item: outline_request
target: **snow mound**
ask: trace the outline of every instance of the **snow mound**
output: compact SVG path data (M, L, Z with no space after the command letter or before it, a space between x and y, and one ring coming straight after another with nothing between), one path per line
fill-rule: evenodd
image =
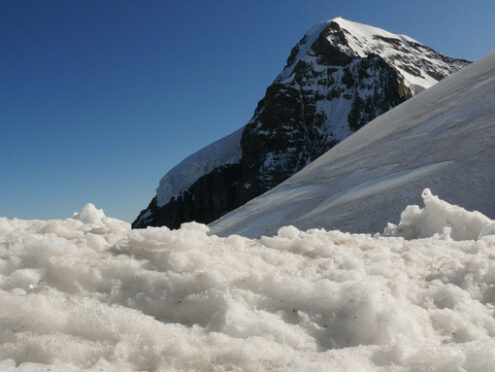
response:
M84 223L90 224L94 224L101 223L102 219L106 216L105 215L102 209L97 209L92 203L88 203L83 209L80 213L75 213L73 214L73 218L81 221Z
M91 204L67 220L34 221L0 218L0 371L73 371L86 370L125 371L129 370L212 371L302 371L493 371L495 367L495 238L479 232L494 222L481 215L441 201L426 191L423 195L426 208L408 207L399 225L388 230L408 236L432 236L414 240L316 229L301 231L291 225L281 228L276 236L253 240L235 235L224 238L208 235L208 227L195 223L185 224L177 231L165 227L131 230L128 223L109 218ZM450 226L453 238L473 238L476 234L479 240L455 241L433 233L444 231L443 226Z
M481 213L476 211L472 212L468 211L461 207L447 203L431 193L430 189L425 189L422 194L425 207L421 208L416 205L408 206L402 213L399 225L395 225L391 223L385 228L384 235L389 236L401 236L407 239L415 239L431 237L436 234L451 238L455 240L477 240L486 235L495 234L495 223L490 219Z

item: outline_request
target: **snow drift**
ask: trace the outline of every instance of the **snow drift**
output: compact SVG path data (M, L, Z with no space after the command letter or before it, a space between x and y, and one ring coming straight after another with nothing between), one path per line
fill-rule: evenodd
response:
M472 210L477 210L491 217L495 217L495 145L495 51L375 119L278 186L209 225L215 235L239 234L250 237L274 234L281 226L290 224L302 229L317 227L347 231L372 233L381 231L388 221L397 220L405 204L418 204L418 195L426 188L452 202Z
M34 221L0 218L0 371L153 370L334 371L493 371L495 367L495 222L477 212L470 212L443 201L424 191L425 208L407 206L399 224L386 227L386 234L425 238L412 240L396 237L375 236L317 229L301 231L291 225L281 228L276 236L253 240L235 235L225 238L207 235L208 227L195 223L185 224L177 231L165 227L132 230L127 223L106 217L103 212L90 205L66 220Z

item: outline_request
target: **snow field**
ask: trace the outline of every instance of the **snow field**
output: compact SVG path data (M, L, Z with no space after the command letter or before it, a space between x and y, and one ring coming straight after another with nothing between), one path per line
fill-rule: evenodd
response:
M209 236L207 226L195 223L184 224L178 231L166 227L132 231L128 223L109 218L90 204L67 220L34 221L0 218L0 361L0 371L132 370L273 371L493 371L495 367L495 238L493 221L477 212L469 212L440 200L424 190L425 208L407 206L398 225L389 225L384 233L424 239L407 240L402 237L375 236L317 229L301 231L292 226L282 227L276 236L253 240L235 235L224 238Z

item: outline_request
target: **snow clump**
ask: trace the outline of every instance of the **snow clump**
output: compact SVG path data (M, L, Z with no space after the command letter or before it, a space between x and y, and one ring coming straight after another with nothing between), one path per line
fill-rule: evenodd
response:
M470 212L461 207L447 203L431 193L430 189L425 189L422 194L425 207L421 208L416 205L408 206L402 213L399 225L395 225L391 223L385 228L384 235L389 236L401 236L407 239L416 239L430 237L436 234L450 237L455 240L476 240L485 235L495 234L495 223L490 219L481 213L476 211Z

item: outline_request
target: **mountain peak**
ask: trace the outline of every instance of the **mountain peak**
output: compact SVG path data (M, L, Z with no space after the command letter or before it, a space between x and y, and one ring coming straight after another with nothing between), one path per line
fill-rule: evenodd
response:
M239 130L192 155L171 170L161 179L156 196L134 222L133 227L160 226L179 227L181 223L193 220L208 223L276 186L373 119L401 103L420 91L431 86L444 77L460 69L469 62L447 57L406 36L395 34L382 29L337 17L317 24L308 31L292 50L283 71L266 90L265 96L258 104L250 121Z
M374 55L378 55L399 72L406 86L412 89L417 93L433 85L439 80L464 66L468 61L455 59L441 54L426 46L409 36L401 34L395 34L384 29L348 20L341 17L336 18L318 23L305 33L303 37L293 49L284 70L277 78L281 81L289 79L298 63L305 63L314 64L323 53L334 59L340 54L353 58L364 58ZM337 59L345 60L342 55Z

